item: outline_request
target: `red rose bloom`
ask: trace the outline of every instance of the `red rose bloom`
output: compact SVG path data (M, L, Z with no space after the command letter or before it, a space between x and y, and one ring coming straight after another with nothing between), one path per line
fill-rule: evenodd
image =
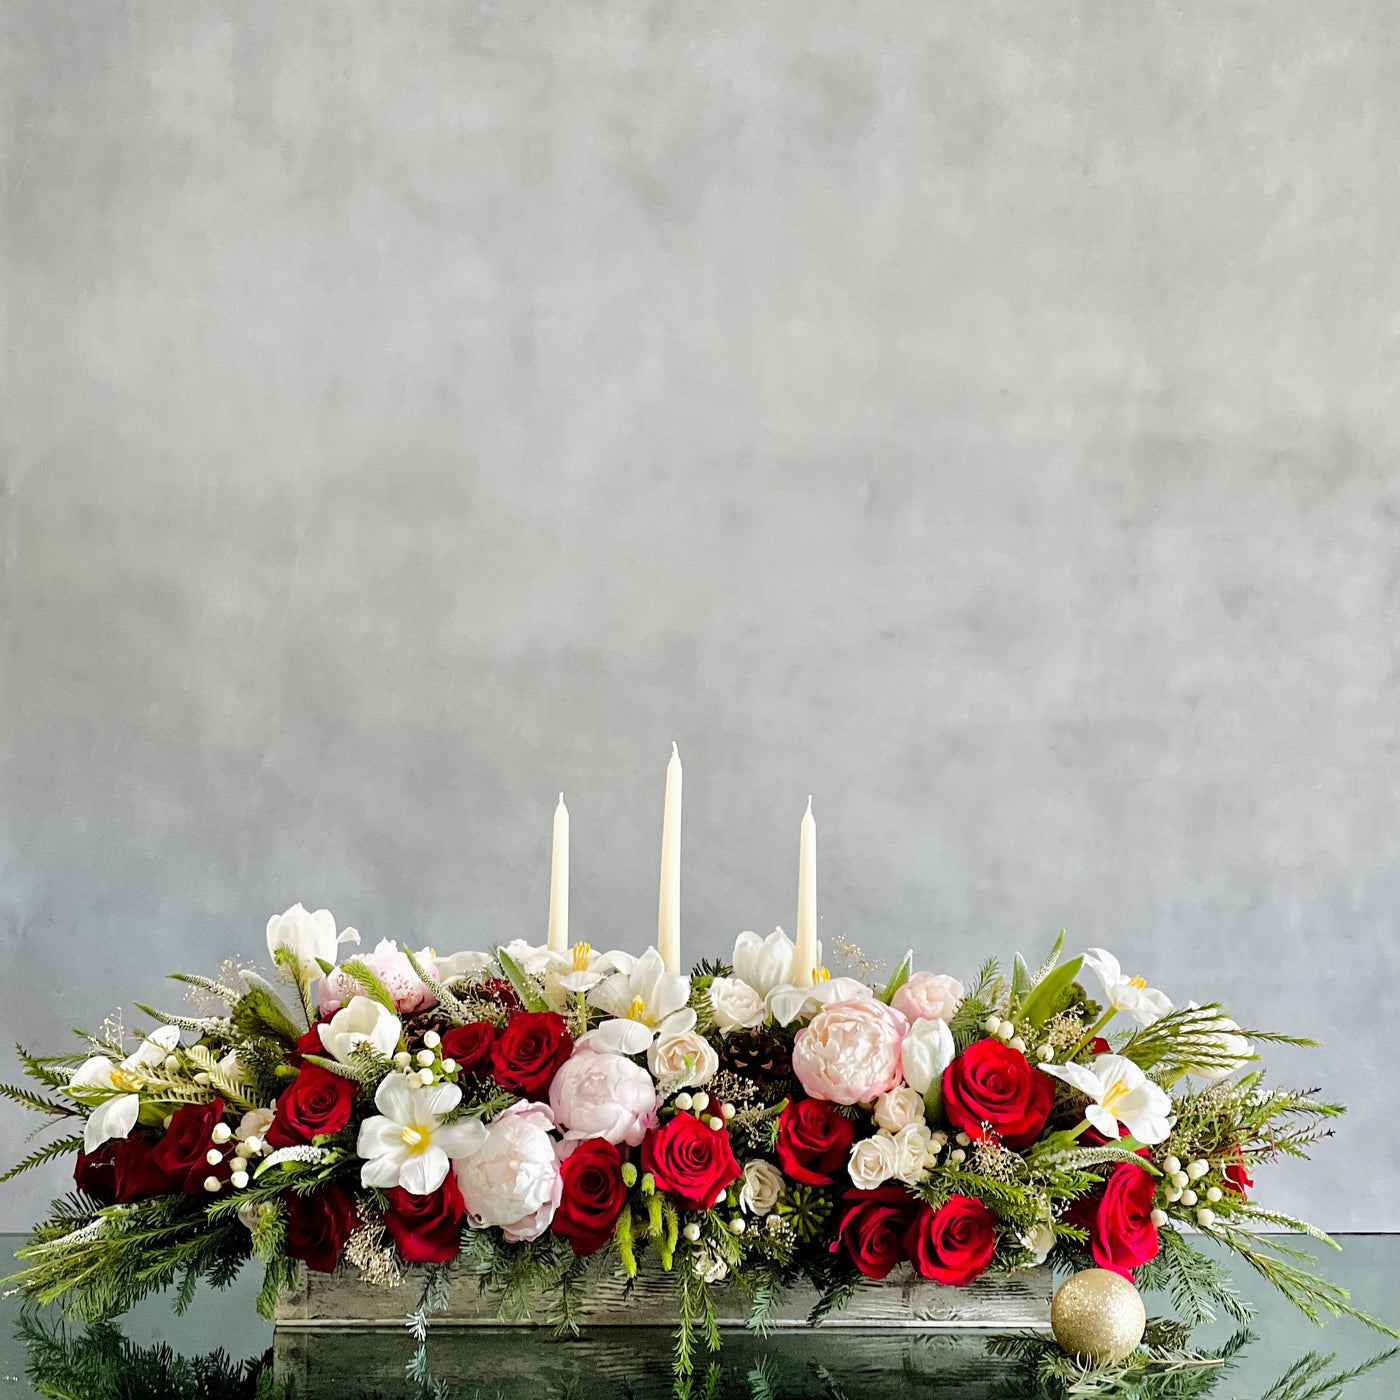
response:
M562 1198L551 1225L552 1231L568 1240L577 1255L584 1256L596 1252L609 1240L625 1202L626 1190L622 1177L622 1157L617 1147L603 1139L590 1139L581 1143L561 1164Z
M209 1166L205 1158L213 1146L211 1133L224 1115L223 1099L215 1099L211 1103L182 1105L174 1114L163 1136L151 1151L153 1164L173 1183L169 1189L181 1189L190 1194L202 1193L204 1180L211 1175L225 1175L229 1169L226 1161L221 1168Z
M1080 1144L1085 1147L1106 1145L1109 1141L1098 1129L1090 1125L1080 1134ZM1118 1140L1129 1137L1131 1133L1126 1124L1119 1122ZM1151 1158L1151 1149L1145 1145L1136 1149L1137 1155L1147 1158Z
M408 1263L444 1263L456 1256L460 1249L460 1230L465 1211L465 1204L454 1174L450 1170L441 1187L428 1195L415 1195L397 1186L387 1192L389 1205L385 1213L385 1226L397 1245L399 1254Z
M74 1170L74 1181L79 1190L105 1206L116 1202L115 1159L119 1141L108 1141L91 1154L79 1151Z
M311 1144L317 1135L335 1135L349 1123L356 1086L355 1082L313 1064L305 1064L295 1079L278 1097L276 1114L265 1135L266 1142L274 1148Z
M562 1016L553 1012L522 1012L515 1014L493 1044L490 1053L493 1077L505 1088L529 1098L543 1099L555 1074L572 1052L573 1042Z
M1054 1103L1054 1082L1050 1076L1032 1067L1023 1053L996 1039L977 1040L945 1069L942 1082L945 1112L952 1123L975 1140L986 1137L985 1122L1008 1149L1019 1150L1031 1145L1042 1132Z
M725 1130L711 1128L689 1113L678 1113L662 1127L648 1131L640 1149L643 1171L653 1174L658 1189L672 1194L680 1205L689 1210L709 1209L714 1206L729 1184L742 1174Z
M1103 1268L1131 1278L1131 1271L1156 1256L1159 1246L1157 1231L1151 1220L1156 1187L1153 1177L1146 1171L1130 1163L1120 1162L1106 1180L1089 1225L1090 1249L1095 1262Z
M484 980L476 986L476 990L481 996L494 1001L508 1011L513 1012L519 1010L522 1006L519 996L511 982L505 978L493 978Z
M831 1103L810 1098L790 1100L780 1116L776 1146L777 1159L785 1175L798 1182L816 1185L830 1184L844 1167L854 1136L854 1124Z
M456 1062L460 1073L464 1075L478 1075L489 1072L491 1051L495 1040L495 1029L489 1022L479 1021L456 1027L444 1032L441 1037L441 1054L444 1059L451 1058Z
M995 1247L995 1229L998 1218L982 1201L955 1194L936 1211L924 1204L904 1235L904 1249L923 1277L944 1285L967 1286L985 1271L992 1259Z
M1111 1047L1108 1041L1102 1037L1095 1037L1091 1040L1089 1048L1092 1054L1096 1056L1111 1053Z
M169 1177L156 1162L152 1142L137 1129L116 1145L115 1162L115 1199L118 1204L127 1204L153 1196L176 1193L182 1189L182 1183ZM205 1177L216 1170L205 1164L204 1175L199 1177L201 1185Z
M1251 1189L1254 1183L1241 1149L1237 1144L1233 1150L1233 1160L1222 1170L1222 1176L1242 1199L1247 1199L1247 1189Z
M848 1205L837 1226L837 1237L830 1246L832 1253L843 1245L857 1268L865 1277L882 1280L904 1257L903 1239L915 1216L917 1204L910 1192L902 1186L890 1183L869 1191L853 1190L845 1192L842 1198Z
M319 1035L319 1027L327 1022L327 1018L317 1020L299 1039L293 1052L286 1057L286 1063L299 1069L304 1062L304 1057L311 1054L325 1055L326 1051Z
M289 1257L305 1262L310 1269L324 1273L333 1272L346 1242L359 1224L354 1200L348 1192L336 1185L328 1185L313 1194L304 1196L291 1192L284 1193L283 1198L287 1214L286 1250Z

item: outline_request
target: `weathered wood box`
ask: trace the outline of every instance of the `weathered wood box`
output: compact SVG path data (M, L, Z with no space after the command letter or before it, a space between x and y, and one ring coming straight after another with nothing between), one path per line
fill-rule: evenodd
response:
M821 1329L998 1330L1048 1330L1053 1285L1048 1267L986 1276L968 1288L947 1288L923 1280L906 1265L881 1282L865 1282L845 1309L830 1313ZM418 1300L421 1281L412 1271L398 1290L373 1289L347 1276L311 1273L302 1268L297 1285L280 1302L275 1319L279 1330L399 1329ZM630 1287L602 1267L590 1273L583 1310L583 1321L587 1327L675 1328L676 1320L675 1282L651 1260ZM495 1297L481 1293L477 1279L465 1273L452 1277L448 1308L432 1317L434 1328L551 1326L552 1311L546 1299L533 1319L514 1323L498 1317ZM788 1291L770 1324L777 1329L805 1328L818 1294L806 1287ZM737 1286L715 1290L722 1326L744 1328L749 1314L749 1301Z

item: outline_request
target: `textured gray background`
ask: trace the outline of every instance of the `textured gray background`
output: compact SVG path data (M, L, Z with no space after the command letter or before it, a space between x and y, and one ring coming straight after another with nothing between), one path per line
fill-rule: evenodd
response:
M719 953L740 928L793 922L798 818L810 790L820 819L822 928L885 958L917 941L933 967L967 971L986 949L1040 951L1056 930L1109 946L1180 1000L1224 992L1243 1021L1324 1036L1326 1052L1285 1066L1355 1103L1323 1163L1273 1172L1273 1200L1336 1228L1400 1227L1394 1024L1400 994L1397 653L1400 22L1391 1L1257 4L851 3L92 3L0 3L3 120L0 739L0 1016L6 1036L40 1044L133 998L175 1000L158 975L260 950L265 917L300 898L365 931L452 946L544 932L551 805L563 786L574 814L574 930L605 946L653 937L663 768L674 736L686 762L684 926L688 952ZM24 1226L59 1175L3 1192L0 1227ZM24 1123L0 1115L8 1158Z

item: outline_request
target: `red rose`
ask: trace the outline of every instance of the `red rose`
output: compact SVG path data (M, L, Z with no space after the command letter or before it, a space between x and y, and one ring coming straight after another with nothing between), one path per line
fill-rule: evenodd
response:
M223 1117L224 1107L222 1099L215 1099L211 1103L182 1105L174 1114L163 1136L151 1151L153 1164L173 1183L170 1189L181 1189L190 1194L202 1193L204 1181L211 1175L226 1175L229 1169L226 1161L219 1167L210 1167L205 1155L213 1148L212 1131Z
M1089 1047L1091 1053L1095 1056L1111 1053L1111 1048L1109 1042L1102 1037L1094 1037L1091 1041Z
M1085 1147L1106 1145L1109 1141L1098 1129L1090 1125L1080 1134L1080 1144ZM1119 1122L1118 1140L1132 1136L1126 1124ZM1151 1149L1145 1145L1136 1149L1137 1155L1147 1158L1151 1158Z
M283 1196L287 1217L286 1251L289 1257L305 1262L310 1269L324 1273L333 1272L346 1242L358 1227L358 1218L354 1200L344 1188L331 1184L310 1195L287 1192Z
M1233 1160L1222 1170L1222 1176L1242 1199L1247 1199L1247 1189L1251 1189L1254 1184L1241 1148L1237 1144L1233 1150Z
M852 1190L845 1192L842 1198L848 1205L837 1226L837 1237L829 1247L833 1253L843 1245L859 1271L868 1278L883 1279L904 1257L903 1239L916 1213L916 1200L905 1187L893 1184L887 1184L870 1191Z
M127 1138L116 1144L115 1163L115 1198L117 1203L126 1204L153 1196L176 1193L182 1189L182 1182L173 1179L156 1163L153 1144L138 1130L134 1130ZM205 1178L215 1171L205 1163L203 1175L199 1177L200 1189Z
M572 1051L573 1042L562 1016L553 1012L522 1012L514 1015L494 1043L490 1053L494 1078L505 1088L530 1098L545 1098L551 1080Z
M1006 1147L1017 1151L1029 1146L1040 1136L1054 1103L1054 1082L1050 1076L1032 1067L1023 1053L996 1039L979 1039L947 1066L942 1081L945 1112L951 1123L974 1139L983 1139L987 1133L984 1122Z
M279 1096L275 1116L265 1135L265 1141L274 1148L311 1144L317 1135L333 1135L345 1128L350 1119L356 1087L355 1082L314 1064L305 1064L295 1079Z
M945 1285L968 1286L987 1269L994 1254L997 1217L982 1201L954 1194L936 1211L926 1204L922 1206L904 1236L904 1249L923 1277Z
M302 1066L305 1056L312 1054L325 1056L326 1052L319 1034L319 1027L329 1022L325 1019L318 1019L299 1039L293 1052L286 1057L285 1063L297 1068Z
M776 1146L776 1155L784 1174L795 1181L817 1185L831 1184L845 1165L854 1136L854 1124L831 1103L810 1098L790 1100L780 1116Z
M119 1142L109 1141L90 1154L79 1150L74 1170L74 1180L79 1190L105 1206L116 1202L115 1159Z
M1089 1224L1090 1249L1095 1262L1103 1268L1131 1278L1131 1271L1156 1256L1159 1246L1157 1231L1151 1220L1156 1187L1152 1174L1130 1163L1120 1162L1106 1180ZM1085 1219L1081 1212L1075 1224Z
M561 1164L562 1198L551 1225L553 1232L568 1240L577 1255L584 1256L596 1252L609 1240L625 1202L626 1190L622 1177L622 1157L617 1147L603 1139L592 1139L581 1142Z
M678 1113L664 1126L649 1131L643 1141L641 1151L643 1171L653 1174L658 1189L670 1192L685 1209L700 1210L713 1207L730 1183L739 1177L740 1171L725 1130L711 1128L689 1113Z
M489 1022L479 1021L456 1027L444 1032L441 1037L441 1054L444 1059L451 1058L456 1062L459 1072L464 1075L478 1075L489 1071L491 1051L495 1040L495 1029Z
M509 1012L518 1011L522 1006L519 996L511 982L505 978L494 978L483 980L473 989L481 996L495 1002Z
M395 1241L402 1259L410 1263L444 1263L456 1256L460 1249L460 1229L465 1210L465 1204L454 1174L450 1170L441 1187L428 1195L415 1195L398 1186L387 1191L388 1205L385 1214L385 1226Z

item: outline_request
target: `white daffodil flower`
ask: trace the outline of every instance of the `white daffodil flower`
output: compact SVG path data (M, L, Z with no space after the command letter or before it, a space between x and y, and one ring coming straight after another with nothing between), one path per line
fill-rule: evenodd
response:
M838 977L816 982L806 988L784 984L772 988L765 998L770 1015L785 1027L798 1019L810 1019L826 1004L838 1001L861 1000L876 1000L876 995L869 985L851 977Z
M573 943L566 955L557 955L564 959L562 974L558 977L559 986L568 993L588 992L603 982L610 973L621 971L630 973L638 960L629 954L615 950L600 954L594 951L591 945L585 942ZM548 995L548 977L546 991Z
M367 1043L385 1057L390 1057L395 1053L401 1033L401 1025L398 1017L381 1003L364 996L356 996L318 1028L319 1037L327 1054L342 1064L350 1064L355 1049Z
M659 1032L669 1038L693 1029L698 1016L689 1005L690 977L666 971L660 953L652 947L640 959L626 959L631 965L616 972L586 993L589 1003L613 1017L580 1039L579 1045L629 1055L642 1053L649 1049Z
M1068 1084L1091 1098L1085 1114L1089 1123L1111 1142L1118 1141L1120 1121L1138 1142L1146 1146L1162 1142L1169 1136L1175 1121L1168 1094L1130 1060L1122 1056L1107 1054L1098 1057L1089 1065L1045 1063L1038 1068Z
M735 978L748 984L765 997L777 987L793 985L795 973L794 961L796 952L794 944L779 927L764 939L751 931L742 932L736 940L731 959ZM816 947L816 965L821 965L821 944Z
M1116 957L1101 948L1090 948L1084 955L1083 963L1094 971L1102 985L1106 999L1112 1010L1125 1012L1141 1025L1151 1024L1173 1010L1172 1004L1165 994L1148 986L1142 977L1126 978Z
M415 1195L427 1195L438 1189L445 1180L452 1161L470 1157L486 1140L487 1128L476 1118L445 1125L440 1121L458 1107L462 1097L460 1087L445 1082L428 1087L413 1087L403 1073L391 1073L381 1081L374 1098L380 1115L367 1118L361 1126L355 1151L364 1160L361 1172L362 1186L387 1189L398 1186Z
M143 1077L140 1072L159 1065L180 1041L179 1027L167 1025L158 1028L144 1040L135 1052L116 1065L105 1055L92 1056L75 1069L68 1085L77 1100L96 1104L85 1125L83 1151L90 1155L107 1141L125 1138L135 1126L140 1112L139 1088Z
M311 914L298 902L284 913L270 918L266 930L268 951L275 961L278 950L287 949L296 961L302 976L312 978L322 976L321 962L335 964L340 943L359 943L360 937L355 929L347 928L337 935L334 917L328 910L322 909Z

